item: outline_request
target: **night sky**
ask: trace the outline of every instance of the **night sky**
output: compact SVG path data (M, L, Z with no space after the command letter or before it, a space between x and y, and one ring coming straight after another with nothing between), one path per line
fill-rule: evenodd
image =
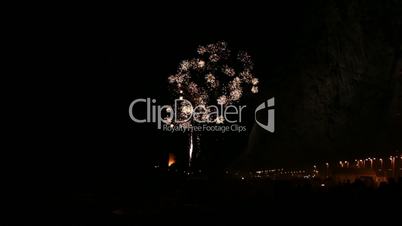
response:
M4 118L4 122L13 124L6 132L4 154L5 177L1 183L6 186L1 202L11 220L31 221L35 217L60 220L71 217L71 211L101 220L112 215L112 211L132 207L146 219L153 210L149 204L169 209L163 202L173 197L172 203L187 210L180 197L187 197L182 185L192 180L191 176L187 177L163 169L169 153L175 153L180 165L187 154L188 136L184 134L171 134L157 130L156 124L135 124L128 115L129 103L138 98L156 98L159 104L171 104L174 97L168 87L168 76L175 73L181 60L194 57L198 46L225 40L231 50L247 50L255 63L254 74L259 80L259 93L252 98L246 98L239 103L248 106L244 124L248 129L246 133L220 133L202 134L202 148L207 168L223 174L204 180L206 187L222 178L225 168L245 170L284 168L306 168L319 163L402 154L402 1L392 0L382 1L310 0L306 1L269 1L254 5L250 3L221 3L200 1L180 4L151 2L147 5L128 7L120 11L107 6L101 10L96 4L86 8L77 5L76 9L62 13L63 7L51 9L46 14L35 10L14 29L23 33L11 32L17 44L3 43L12 48L14 54L7 58L21 57L28 61L11 68L13 83L3 82L6 89L14 85L3 98L12 105L3 111L16 110L16 119ZM254 108L271 97L275 97L275 133L266 132L254 122ZM213 193L218 198L227 191L209 187L206 197ZM255 193L255 201L259 203L259 190L243 190L243 198ZM285 201L282 209L296 209ZM270 189L267 194L280 194L280 187L275 191ZM237 217L237 212L227 211L228 215ZM272 209L281 212L274 204L270 203ZM347 203L358 193L353 191ZM311 210L299 203L306 213ZM338 203L337 196L333 196L332 203ZM15 17L8 17L6 23L13 21ZM249 181L238 179L239 185ZM392 197L385 196L384 200L393 201ZM213 211L221 212L212 203ZM265 218L265 209L258 209Z
M75 41L71 45L77 52L73 60L74 74L68 76L68 83L74 84L75 92L69 111L78 116L78 121L73 122L77 129L73 139L80 142L79 147L72 151L78 155L73 161L92 175L104 175L99 172L127 175L138 169L138 173L145 172L169 152L179 153L185 151L188 139L186 135L178 134L165 134L156 130L155 125L149 124L133 124L128 115L128 107L131 101L137 98L154 97L162 104L169 104L171 99L168 87L167 77L176 71L179 61L193 56L198 45L224 40L228 42L230 48L247 50L254 59L256 73L264 87L274 79L273 72L278 62L285 61L289 51L296 44L290 41L300 33L297 19L303 14L296 7L290 10L284 6L278 6L279 11L275 8L263 13L256 13L246 8L241 11L225 11L221 9L213 10L209 16L202 16L203 10L181 11L182 16L176 19L169 16L169 12L164 13L166 18L143 23L144 18L135 15L113 18L112 22L106 20L104 25L95 27L90 23L82 28L82 37L74 37ZM226 163L237 160L246 149L249 134L226 135L227 156ZM261 92L249 105L250 109L273 93L269 88L261 87ZM253 121L247 124L251 130ZM155 17L156 11L148 17ZM181 18L186 18L184 23Z
M400 15L391 2L378 5L361 3L300 1L296 2L270 3L263 6L248 6L240 5L234 9L225 6L209 5L179 9L158 11L151 8L138 8L129 13L113 13L99 12L100 16L84 16L72 21L68 18L53 25L59 29L41 41L50 44L48 54L52 65L47 70L52 85L46 87L40 95L44 107L49 110L42 116L54 122L49 128L44 151L34 156L38 158L51 156L53 160L40 165L61 170L60 178L72 178L74 187L95 187L99 184L124 183L134 175L144 178L155 163L164 159L168 152L183 153L188 137L178 134L164 134L150 124L135 124L129 119L128 110L130 102L137 98L152 97L167 105L171 99L166 78L175 71L180 60L193 57L197 46L223 40L228 42L230 48L247 50L254 59L256 76L261 80L260 91L255 98L244 103L251 108L271 97L276 97L277 132L272 134L256 127L251 119L247 121L248 133L240 135L225 135L221 144L225 147L219 159L224 165L250 168L307 165L320 161L359 157L369 154L391 153L401 148L401 129L400 118L396 117L400 108L395 101L401 91L396 89L398 79L395 72L400 53ZM144 11L146 15L139 15L136 11Z

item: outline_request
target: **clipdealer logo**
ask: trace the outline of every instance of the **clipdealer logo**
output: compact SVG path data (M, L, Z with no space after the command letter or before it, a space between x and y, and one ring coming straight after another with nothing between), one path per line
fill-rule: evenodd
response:
M275 131L275 111L273 108L275 104L275 100L274 97L267 100L267 101L260 104L255 110L255 122L262 128L272 133ZM266 125L262 123L257 120L257 112L267 108L268 108L267 120L267 124Z
M233 105L224 106L222 105L214 105L204 106L206 105L192 106L190 101L183 99L176 99L174 102L174 106L168 105L156 105L156 99L146 98L140 98L132 101L129 106L129 115L132 121L136 123L156 123L158 129L169 128L165 126L169 124L172 128L174 124L188 125L191 122L196 122L204 126L195 126L191 129L202 131L215 131L219 130L223 132L233 130L234 127L240 132L246 129L237 129L240 127L235 123L242 123L242 112L246 107L246 105L237 106ZM275 104L275 98L272 97L258 106L254 111L255 121L260 127L269 132L274 133L275 129L275 109L273 109ZM146 114L145 118L139 118L135 117L134 106L139 103L145 103ZM257 115L258 112L263 110L268 108L267 115L267 125L257 120ZM229 126L218 125L224 122L230 123L234 125ZM183 117L183 112L186 112L185 117ZM220 126L220 130L216 128Z

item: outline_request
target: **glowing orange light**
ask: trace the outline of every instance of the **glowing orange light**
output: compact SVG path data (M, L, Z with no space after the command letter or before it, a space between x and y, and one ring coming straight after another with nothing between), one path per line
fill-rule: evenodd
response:
M169 167L173 165L174 163L175 165L176 159L176 158L174 154L173 153L169 153L168 165Z

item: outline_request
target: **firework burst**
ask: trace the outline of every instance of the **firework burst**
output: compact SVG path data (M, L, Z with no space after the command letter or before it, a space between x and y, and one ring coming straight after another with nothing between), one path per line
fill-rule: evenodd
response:
M226 42L218 42L203 46L199 46L197 50L197 57L195 58L184 60L180 63L176 74L169 76L168 80L172 87L174 92L182 95L184 90L185 96L183 97L194 105L205 104L213 104L228 105L238 102L246 91L257 94L259 81L252 73L253 67L253 63L249 54L243 50L233 55Z
M197 57L181 61L175 74L168 77L168 80L174 94L181 100L185 99L190 102L192 106L220 105L224 107L239 102L246 92L250 92L255 95L258 91L259 80L253 74L253 63L250 55L244 51L240 51L236 54L233 54L226 42L219 42L203 46L199 46L197 50ZM170 120L166 122L172 126L175 125L185 128L190 128L196 123L203 122L219 124L225 123L223 115L208 116L209 111L205 109L204 114L199 114L187 121L181 121L175 122ZM195 110L187 103L183 103L176 113L180 118L187 118ZM190 148L189 153L190 163L194 153L193 134L191 131L190 138Z

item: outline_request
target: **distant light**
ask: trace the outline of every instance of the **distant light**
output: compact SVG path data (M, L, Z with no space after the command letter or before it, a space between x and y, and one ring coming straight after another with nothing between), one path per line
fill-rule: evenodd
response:
M241 176L241 180L244 180L246 178L242 177Z
M325 184L321 184L321 187L325 187Z
M176 163L176 157L173 153L169 153L168 163L168 167L170 167L174 164Z

